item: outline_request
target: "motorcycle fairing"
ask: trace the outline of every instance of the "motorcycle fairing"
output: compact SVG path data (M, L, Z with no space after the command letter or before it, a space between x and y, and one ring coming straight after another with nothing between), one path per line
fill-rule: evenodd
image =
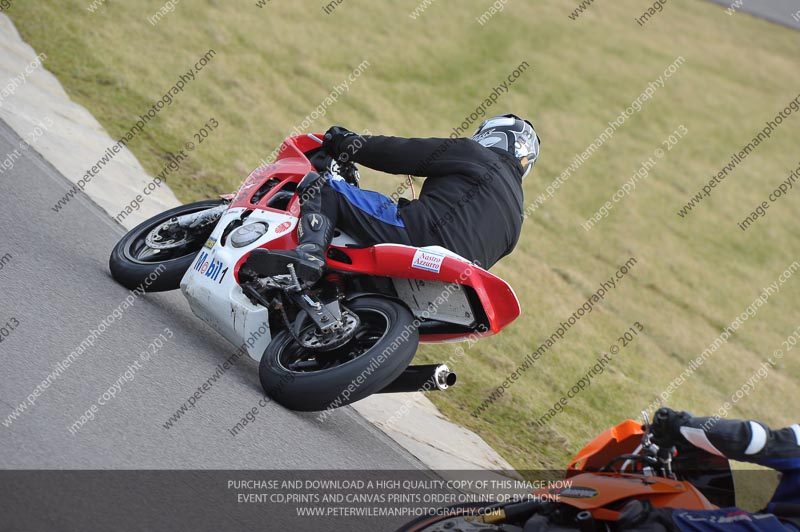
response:
M582 448L568 464L567 473L567 478L582 471L597 471L608 463L615 457L628 453L638 445L644 433L641 423L631 420L627 420L604 431L598 435Z
M473 314L481 310L489 322L469 333L461 332L445 332L420 335L420 341L435 342L463 338L470 335L478 337L496 334L520 315L521 311L519 301L510 285L495 275L447 250L437 246L421 248L399 244L379 244L371 247L360 248L332 246L337 251L329 255L338 259L329 258L329 268L341 271L419 281L453 283L470 287L476 295L480 309L472 308ZM430 255L439 255L435 262L420 260L420 252Z
M578 508L592 510L595 517L601 519L616 519L608 510L600 507L629 498L646 498L658 507L675 507L716 509L718 504L728 505L735 504L732 477L727 459L701 451L686 451L674 460L676 468L686 473L680 481L661 477L614 473L597 473L614 458L632 452L640 443L644 432L640 423L633 420L627 420L602 432L581 449L570 462L565 476L573 481L573 486L584 486L598 491L598 497L582 499L563 497L563 501Z
M240 219L246 209L242 207L231 207L222 216L207 242L181 281L181 289L195 315L216 330L234 345L245 347L249 356L258 361L272 338L268 323L268 308L253 304L243 292L237 280L236 269L242 259L254 248L287 239L292 234L297 222L296 218L284 212L271 209L255 210L247 216L247 223L262 222L267 224L267 232L254 242L238 249L221 237L230 224Z
M298 183L306 173L315 169L306 155L320 145L308 136L296 136L285 140L274 163L258 167L247 177L217 224L208 241L181 281L181 288L194 314L214 328L235 345L244 345L250 357L259 361L271 338L268 325L268 308L252 303L239 286L239 271L251 251L256 248L293 249L298 243L295 229L300 215L299 199L295 192ZM514 291L505 281L444 248L433 246L422 248L397 244L381 244L369 247L360 246L345 234L338 231L329 251L329 270L346 273L389 278L394 282L435 283L448 291L447 303L433 315L433 328L420 327L420 342L455 341L496 334L520 315L520 305ZM224 237L243 219L245 224L264 222L268 227L266 233L249 245L236 248ZM404 301L418 317L425 317L424 309L413 300L417 292ZM448 285L459 285L451 290Z
M618 519L618 511L610 509L617 503L622 504L628 500L646 498L656 507L675 507L716 509L701 492L689 483L657 476L645 476L637 474L631 474L586 472L570 476L571 486L566 488L536 490L533 494L552 500L555 495L558 501L578 509L591 511L595 519L614 520Z

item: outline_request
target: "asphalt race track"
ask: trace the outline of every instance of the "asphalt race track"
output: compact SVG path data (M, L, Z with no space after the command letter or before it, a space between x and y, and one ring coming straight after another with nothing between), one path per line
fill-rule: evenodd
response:
M739 9L742 12L749 13L767 20L800 29L800 14L795 17L791 16L800 12L800 5L794 0L744 0ZM723 6L728 7L734 3L734 0L711 0L714 2Z

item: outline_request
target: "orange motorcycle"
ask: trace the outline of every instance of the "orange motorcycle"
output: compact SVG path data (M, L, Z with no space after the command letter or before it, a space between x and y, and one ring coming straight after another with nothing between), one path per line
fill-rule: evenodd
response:
M526 497L511 502L495 503L472 503L455 506L418 519L400 528L397 532L435 532L520 531L529 520L537 516L546 517L554 528L576 529L582 532L612 531L623 507L633 500L648 500L655 507L709 510L736 505L733 478L728 459L691 447L677 452L675 448L660 448L653 440L647 415L643 413L644 425L631 419L603 432L577 453L567 467L564 478L571 481L569 487L536 490Z

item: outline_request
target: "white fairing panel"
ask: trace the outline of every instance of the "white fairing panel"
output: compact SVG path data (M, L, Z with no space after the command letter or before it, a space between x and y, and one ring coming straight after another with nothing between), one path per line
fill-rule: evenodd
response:
M250 302L234 279L233 270L236 263L247 253L271 240L281 237L295 229L298 218L269 211L255 210L244 223L264 222L268 224L267 232L253 243L241 248L233 247L230 237L224 245L220 242L221 234L230 222L240 217L244 208L235 208L225 212L210 237L181 281L181 289L195 315L207 323L237 348L245 347L250 357L259 361L271 339L268 321L268 309Z

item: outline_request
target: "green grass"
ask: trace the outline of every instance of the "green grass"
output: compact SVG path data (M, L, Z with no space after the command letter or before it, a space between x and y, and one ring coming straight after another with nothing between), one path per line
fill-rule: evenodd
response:
M230 191L365 58L371 66L311 129L323 132L331 123L378 133L415 136L446 136L523 60L531 65L490 113L513 112L532 118L543 140L541 160L524 185L529 202L679 55L687 60L679 71L525 223L518 250L492 270L515 286L524 314L500 335L478 342L455 366L461 384L432 399L449 418L478 432L517 468L559 467L597 432L640 411L800 254L796 196L783 198L746 233L735 227L796 165L800 117L793 116L685 219L675 212L800 90L800 69L796 69L800 33L741 14L727 16L719 6L697 1L675 0L642 28L633 21L643 7L633 0L595 3L575 22L567 16L578 2L513 0L483 27L474 20L490 7L490 1L435 2L415 21L408 16L417 1L378 2L346 0L330 15L323 14L322 3L274 1L261 10L252 2L232 4L216 0L181 4L155 28L145 20L162 5L160 0L125 2L110 0L94 15L85 10L89 0L15 2L9 12L25 39L49 57L46 63L76 101L85 106L117 137L210 47L218 56L130 147L151 174L160 171L168 151L175 151L212 116L222 125L169 183L180 199L190 201ZM671 406L702 414L715 412L800 323L797 307L800 278L793 278L670 398ZM598 308L579 322L479 420L469 415L482 399L630 256L639 262ZM792 352L729 415L758 418L777 425L798 421L789 402L800 382L800 362ZM646 330L614 359L613 366L542 429L535 422L635 320ZM607 218L588 233L580 227L680 124L690 132ZM393 191L401 178L366 172L365 187ZM426 362L448 359L454 346L424 346L419 357Z

